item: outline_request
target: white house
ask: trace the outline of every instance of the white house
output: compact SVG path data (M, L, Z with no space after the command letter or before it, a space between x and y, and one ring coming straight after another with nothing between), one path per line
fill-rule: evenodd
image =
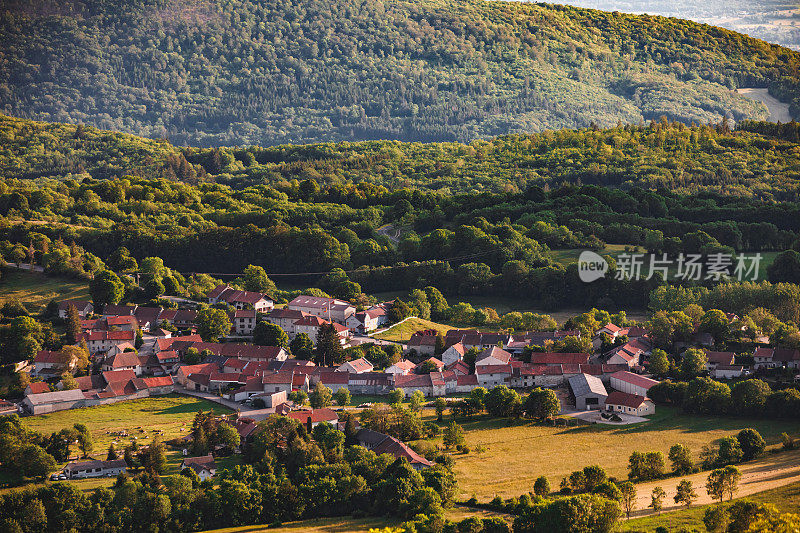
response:
M478 366L476 363L475 372L480 386L488 388L492 388L502 384L509 385L513 370L511 365L507 364L491 365L482 365Z
M254 329L256 324L256 320L258 311L255 309L244 309L240 310L236 310L232 313L232 323L234 332L239 335L252 335Z
M444 364L448 367L455 362L463 360L466 350L462 343L459 342L447 348L441 355L441 359Z
M265 313L274 308L274 302L270 296L262 293L238 290L225 285L217 285L208 295L209 304L212 305L217 303L224 302L239 310L251 308L259 312Z
M354 306L348 302L330 298L302 295L295 298L287 304L288 309L293 310L300 311L343 324L344 324L351 315L355 314L356 310Z
M124 459L117 459L104 461L100 460L94 460L78 462L70 462L64 468L64 472L69 479L76 479L98 477L112 477L122 473L126 472L127 466Z
M416 365L411 360L403 359L388 367L385 371L388 374L395 374L406 375L414 369Z
M638 416L647 416L655 413L655 405L653 401L648 398L638 395L630 394L619 391L614 391L608 395L605 401L605 409L608 411Z
M197 474L201 481L204 481L214 476L216 472L216 466L213 456L209 454L209 455L197 457L188 457L183 460L180 467L181 470L188 468L192 470Z
M362 357L354 360L345 362L336 369L336 371L343 372L348 372L358 374L366 372L372 372L374 367L369 361Z
M732 379L740 377L744 374L744 365L717 365L711 372L711 376L715 379Z
M487 348L477 355L475 365L477 374L477 367L482 366L487 366L508 365L511 359L511 354L504 350L495 346Z
M79 317L84 318L93 313L94 308L92 302L81 300L66 300L58 303L58 318L67 319L69 306L72 305L76 307Z

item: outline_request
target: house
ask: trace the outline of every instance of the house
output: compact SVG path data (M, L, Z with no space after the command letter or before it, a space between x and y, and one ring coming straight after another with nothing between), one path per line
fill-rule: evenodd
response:
M754 369L769 368L800 368L800 351L793 349L785 348L757 347L754 352Z
M142 374L142 368L140 360L138 356L135 352L120 352L106 357L101 364L102 371L125 370L132 370L137 376Z
M127 465L124 459L106 460L94 460L68 463L64 468L64 472L69 479L76 479L98 477L114 477L121 473L126 473Z
M286 305L288 309L302 312L336 322L340 324L345 324L348 318L356 312L355 307L348 302L331 298L302 295L295 298Z
M732 379L740 377L745 373L743 365L717 365L711 372L711 376L715 379Z
M135 342L136 332L132 331L93 331L82 333L78 341L85 340L89 351L92 354L108 351L111 347L125 342L133 344Z
M5 416L18 413L18 409L15 403L0 399L0 416Z
M216 465L213 457L210 453L209 455L197 457L188 457L184 458L180 466L180 470L188 468L192 470L197 474L201 481L204 481L214 476L216 472Z
M624 345L617 347L610 351L606 362L609 364L622 364L627 365L630 369L640 365L642 356L644 352L642 349L631 345L630 341Z
M367 372L358 374L333 372L339 374L348 376L347 389L354 394L388 394L394 384L394 380L397 376L380 372Z
M27 385L24 391L25 396L32 394L39 394L51 391L49 384L45 382L32 382Z
M655 405L653 401L645 397L620 391L614 391L607 396L605 403L605 410L617 413L621 413L638 416L647 416L655 413Z
M446 395L446 384L441 373L437 372L433 372L428 374L409 374L405 375L399 374L394 376L394 385L395 389L402 389L407 396L418 390L423 393L426 397L437 397Z
M430 357L420 362L415 368L415 371L420 372L423 366L427 366L426 363L429 363L435 367L435 370L440 372L444 369L445 365L442 361L434 357Z
M138 307L137 305L123 305L107 304L103 309L103 317L133 315Z
M66 319L68 315L68 310L70 305L75 306L80 317L84 318L93 313L94 307L91 302L83 300L65 300L58 303L58 314L59 318Z
M208 389L211 391L221 391L230 388L237 388L241 385L245 384L246 377L239 373L212 372L212 373L208 375Z
M319 409L301 410L289 412L288 417L298 421L306 427L310 424L312 428L323 422L329 423L335 427L337 426L339 418L336 412L330 409L324 408Z
M585 373L581 373L568 378L568 382L575 400L576 408L580 410L595 409L602 409L608 394L605 387L600 379Z
M143 378L144 383L147 387L150 395L156 395L169 394L174 392L174 383L172 377L168 376L163 376L159 377L153 377Z
M437 345L437 334L428 334L428 332L415 332L408 342L406 348L406 353L413 351L420 355L428 356L432 356L435 354Z
M373 365L369 361L362 357L357 359L350 361L344 363L337 368L336 371L343 372L348 372L358 374L366 372L373 372Z
M248 309L253 309L259 312L265 313L273 309L274 305L274 301L269 295L257 292L245 291L235 289L227 285L217 285L208 295L209 304L212 305L223 302L228 304L239 310Z
M309 314L302 311L285 308L276 308L269 312L266 316L267 321L280 327L285 331L290 338L294 338L297 333L294 324L309 315Z
M603 336L601 335L606 334L614 338L620 335L621 328L612 323L608 323L595 332L596 336Z
M241 310L236 310L231 313L232 317L231 318L234 332L239 335L252 335L254 329L256 324L257 312L255 309L245 309Z
M156 359L161 366L163 372L170 374L174 372L177 366L180 362L180 357L176 351L172 350L168 350L155 354Z
M620 371L610 375L610 384L612 388L625 393L646 397L648 392L651 387L660 383L655 380L636 374L626 371Z
M293 381L294 372L290 371L277 371L279 372L265 373L261 375L262 388L263 392L278 392L283 391L287 393L291 393L293 389Z
M730 366L734 364L735 358L735 354L732 352L728 352L710 351L712 350L704 350L708 360L706 368L710 372L718 366Z
M566 364L570 365L577 364L587 364L590 356L589 354L581 353L555 353L550 352L546 353L532 353L530 364L537 365L558 366Z
M473 374L456 374L456 393L468 393L479 386L477 375Z
M139 326L144 330L148 330L152 328L157 327L160 322L159 318L163 311L163 308L159 307L137 307L134 313L134 316L138 322Z
M441 355L441 359L444 364L448 366L458 361L462 361L466 351L465 347L462 343L458 342L448 347Z
M364 428L361 428L356 435L356 439L359 445L374 452L379 455L384 454L388 454L398 458L405 458L415 470L421 470L433 466L431 462L418 454L406 445L397 439L381 433Z
M140 328L140 324L136 316L125 315L127 316L118 316L108 317L101 319L101 323L105 326L103 329L110 330L112 329L128 331L136 331ZM147 326L149 328L149 322Z
M77 406L81 406L85 398L83 392L78 389L65 390L26 395L22 402L23 408L30 414L35 415L70 409Z
M403 359L386 368L385 372L389 374L399 374L406 375L414 369L416 365L412 361L405 359Z
M364 311L355 313L349 316L344 323L350 330L360 334L366 334L389 322L386 308L382 306L376 306Z
M219 370L219 366L214 363L204 363L204 364L180 366L176 373L176 379L183 387L191 388L187 386L189 376L195 374L210 374Z
M67 365L61 353L57 351L42 350L36 353L34 360L34 368L32 374L36 376L51 377L59 375L67 369Z
M317 341L317 336L320 328L324 325L332 323L315 315L307 315L294 323L293 327L295 331L295 335L302 333L304 333L308 336L312 343L316 345ZM345 331L348 331L345 327Z
M511 364L483 365L476 365L475 372L479 385L483 387L490 388L503 384L508 385L513 372Z
M477 374L477 367L481 366L485 366L508 365L511 359L511 354L503 349L494 346L485 349L477 355L475 365Z

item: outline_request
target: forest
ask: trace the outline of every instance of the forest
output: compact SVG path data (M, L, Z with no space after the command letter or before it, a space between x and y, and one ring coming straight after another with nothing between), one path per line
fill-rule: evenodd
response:
M689 253L780 252L777 267L768 271L770 282L800 282L800 205L797 200L798 144L788 139L797 133L796 123L777 129L750 122L746 130L726 131L726 125L686 127L678 123L658 122L648 126L565 131L548 140L549 149L533 148L529 137L505 137L483 142L453 186L438 188L413 168L435 168L471 145L385 143L384 148L398 152L389 159L375 155L379 142L250 149L178 149L167 143L99 131L89 127L44 124L6 117L0 122L3 145L0 167L6 177L0 184L0 253L10 263L32 258L49 273L90 277L124 247L134 260L160 256L165 266L181 273L239 274L250 264L264 267L269 275L309 287L333 269L338 269L336 285L358 284L358 292L401 291L433 285L449 296L498 295L531 300L550 308L572 305L645 307L660 278L626 281L609 278L592 284L580 283L573 265L555 261L551 250L585 248L603 250L607 243L655 253ZM549 159L548 167L559 173L589 148L581 148L606 137L627 138L640 153L656 152L647 138L698 140L697 147L683 153L684 166L699 173L685 192L655 186L649 181L614 181L621 171L609 168L596 181L617 187L602 187L564 173L561 180L524 180L505 190L478 192L467 188L480 177L504 172L509 185L516 170L510 161L534 154ZM700 161L717 151L712 147L733 146L747 163L732 157L719 157L720 173L705 183ZM392 186L392 180L358 178L378 175L390 168L407 173L406 186ZM726 169L752 185L748 195L720 174Z
M389 139L408 141L469 141L503 134L541 131L558 128L636 124L663 116L686 123L767 118L766 108L733 92L738 87L766 87L777 99L789 103L794 118L800 116L800 53L720 28L672 18L630 15L545 4L482 1L404 0L393 2L350 0L333 4L316 0L137 0L120 5L112 1L27 2L11 0L0 15L0 112L26 119L79 123L197 146L300 143L318 141Z

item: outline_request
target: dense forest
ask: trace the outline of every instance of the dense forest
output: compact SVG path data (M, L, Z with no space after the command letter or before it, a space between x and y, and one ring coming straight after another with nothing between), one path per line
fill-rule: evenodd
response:
M603 249L606 242L662 254L800 250L800 204L797 199L798 144L781 138L796 135L796 124L777 129L755 123L745 125L764 134L666 123L601 130L588 129L522 137L507 137L470 145L429 145L373 142L264 149L178 149L171 145L82 127L43 124L9 118L2 120L3 147L0 162L5 177L0 184L0 237L3 257L16 263L32 256L50 272L90 276L123 247L137 260L156 255L166 266L183 273L240 273L248 264L263 266L270 275L293 274L296 282L309 285L334 268L366 292L409 289L434 285L448 295L492 294L528 298L550 307L569 305L648 305L648 294L661 283L657 278L637 282L608 279L591 284L579 283L574 266L555 261L551 249L580 248ZM682 181L688 194L645 179L621 181L624 158L613 159L613 147L604 175L599 169L595 182L622 185L610 188L587 183L563 169L588 150L600 159L605 152L599 141L618 137L645 156L657 158L664 145L680 139L698 139L697 147L682 153L683 167L696 170ZM477 148L450 188L414 169L442 169L453 156ZM550 160L546 168L562 174L560 180L514 180L516 165L538 157ZM769 276L772 282L800 282L800 256L792 251ZM495 192L476 193L471 187L497 172L506 185ZM699 163L724 146L733 147L713 175ZM402 179L380 178L387 171L408 172ZM546 139L548 148L531 148L531 139ZM735 170L742 179L739 185L730 176Z
M742 86L766 87L779 99L790 103L793 116L800 116L800 53L726 30L677 19L603 12L563 6L510 2L421 0L324 2L316 0L138 0L125 3L81 0L29 2L10 0L0 17L0 111L31 119L80 123L198 146L257 144L267 146L291 142L385 139L413 141L467 141L490 136L558 128L640 122L660 118L707 123L728 114L734 120L767 118L766 108L731 91Z

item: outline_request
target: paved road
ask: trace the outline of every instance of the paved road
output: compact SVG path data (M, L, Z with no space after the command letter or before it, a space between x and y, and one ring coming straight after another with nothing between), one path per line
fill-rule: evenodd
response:
M800 481L800 450L770 454L755 461L749 462L739 466L742 473L742 477L739 483L739 490L734 497L742 497L776 488ZM644 516L653 513L647 507L650 503L652 490L657 486L663 487L667 495L664 501L664 510L677 510L682 507L675 504L673 498L676 493L678 483L683 479L691 480L698 498L694 505L699 505L713 503L704 486L710 472L706 471L688 476L638 484L636 509L631 517Z

